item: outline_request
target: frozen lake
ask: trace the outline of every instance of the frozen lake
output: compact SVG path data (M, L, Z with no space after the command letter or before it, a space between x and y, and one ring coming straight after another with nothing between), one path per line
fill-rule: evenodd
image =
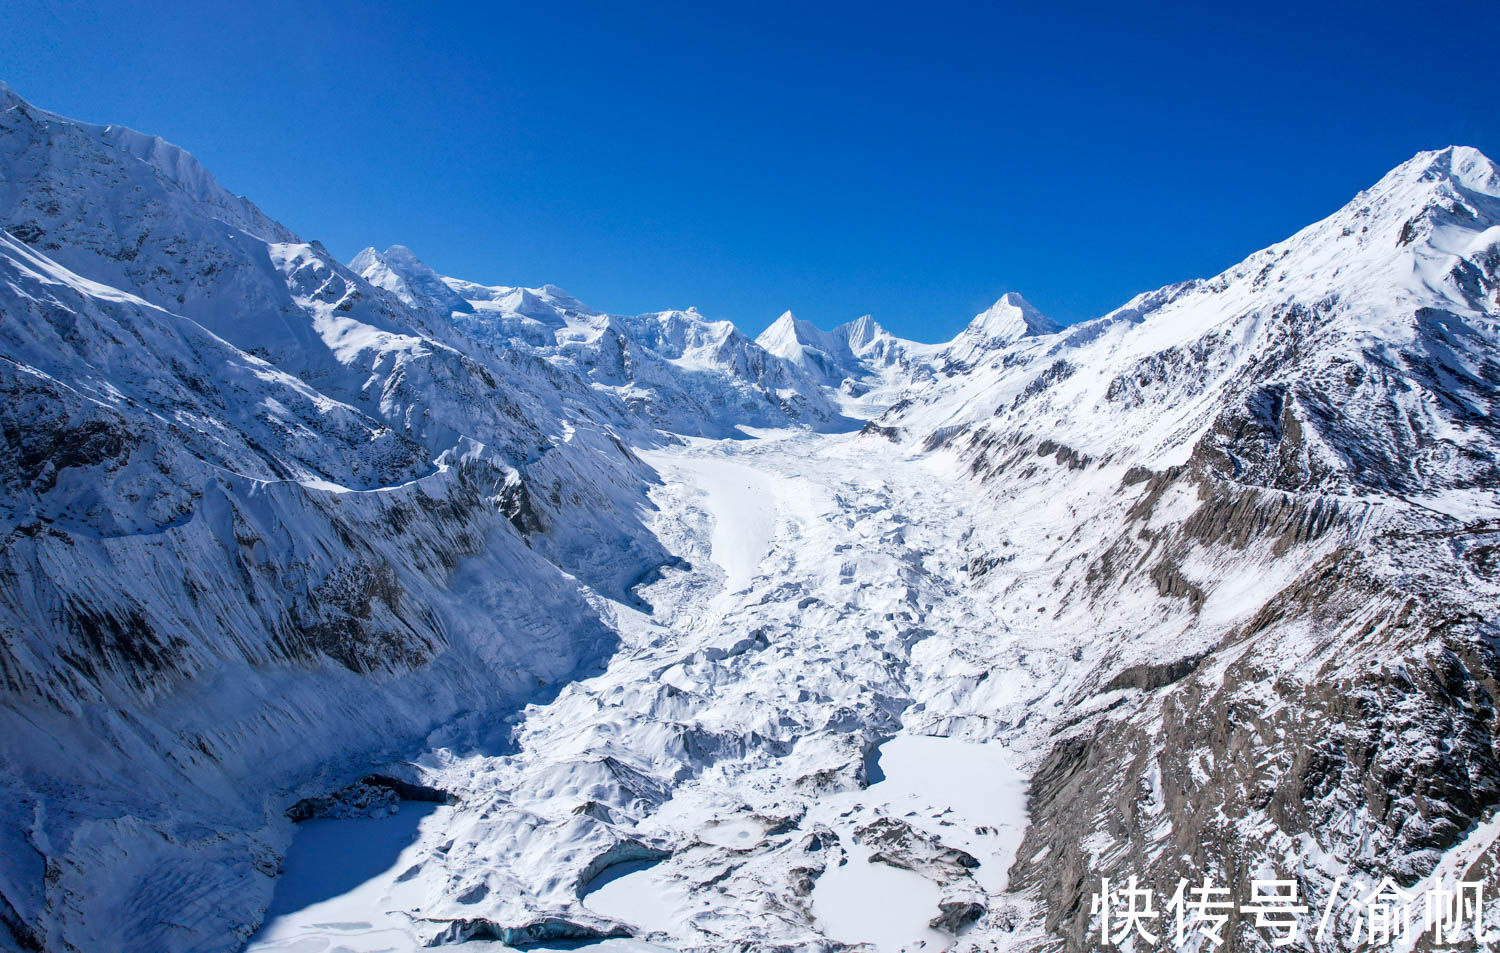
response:
M246 953L378 953L420 950L422 941L399 910L418 905L418 896L407 905L401 875L424 856L421 844L422 828L447 808L427 803L403 803L395 814L372 818L316 819L301 824L289 850L264 923L246 948Z
M635 926L647 933L658 931L673 933L673 890L661 884L653 875L657 861L640 861L615 865L596 878L583 898L583 904L594 912Z
M973 876L992 894L1005 888L1007 872L1023 835L1026 821L1026 784L1001 745L918 735L901 735L879 746L875 767L879 778L864 791L833 798L829 816L857 808L865 818L872 809L901 818L937 837L947 846L964 849L981 861ZM845 865L828 869L818 880L812 895L814 911L829 936L851 943L869 942L885 953L916 949L946 950L953 938L927 926L939 912L940 889L936 883L914 872L867 860L870 850L854 842L852 823L833 823L850 857Z

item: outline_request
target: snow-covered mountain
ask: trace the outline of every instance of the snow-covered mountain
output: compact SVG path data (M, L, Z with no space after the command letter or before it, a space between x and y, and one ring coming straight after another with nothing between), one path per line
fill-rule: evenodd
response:
M1294 878L1311 908L1389 876L1415 890L1433 872L1479 875L1500 863L1499 659L1500 443L1500 171L1472 148L1418 154L1333 215L1223 273L1142 295L1100 319L1063 329L1009 293L945 345L900 341L867 317L825 332L786 313L756 341L691 309L620 317L591 309L554 287L490 287L439 275L400 245L341 264L221 187L187 153L155 138L49 115L0 89L0 520L0 949L266 951L600 940L600 950L1091 950L1101 947L1089 900L1101 877L1141 876L1168 895L1179 877L1238 886L1259 875ZM1226 949L1269 950L1271 937L1241 919ZM1341 906L1323 951L1349 949L1355 907Z
M1210 280L1189 282L1142 295L1101 319L1049 334L1023 303L994 321L1012 295L977 319L944 353L954 359L993 327L1035 328L994 351L988 365L932 382L888 421L931 433L1041 434L1088 457L1161 468L1187 463L1195 451L1227 478L1287 490L1437 492L1449 486L1479 491L1491 477L1485 449L1492 397L1487 367L1496 338L1487 318L1494 308L1495 182L1491 161L1471 149L1418 155L1336 214Z
M411 303L443 313L474 339L494 346L523 348L587 379L598 389L621 401L632 418L675 434L722 437L734 433L740 425L763 428L807 424L827 430L849 425L819 386L819 379L762 348L727 321L712 321L693 308L629 316L609 315L591 309L552 285L534 289L484 285L438 276L407 249L396 245L382 253L367 247L350 264L368 280L406 295Z
M927 350L925 346L897 338L883 328L868 314L824 333L809 322L797 319L791 311L786 311L755 340L767 350L793 363L814 379L827 386L866 387L886 371Z
M4 391L4 579L0 583L5 858L0 916L18 945L50 949L238 949L267 903L275 858L290 835L283 799L321 791L380 751L395 751L459 712L516 703L607 653L613 637L590 602L592 589L627 599L629 586L669 557L640 523L652 474L613 433L608 408L589 387L533 357L461 351L417 331L424 318L227 193L179 149L125 130L71 122L35 109L4 89L0 113L0 315Z
M1091 948L1087 879L1137 874L1164 885L1182 876L1236 884L1255 868L1294 877L1318 905L1339 882L1367 892L1387 874L1410 886L1455 850L1467 866L1495 862L1494 831L1482 825L1500 796L1494 721L1496 580L1487 553L1500 537L1495 415L1500 366L1500 175L1492 161L1470 148L1418 154L1333 215L1216 277L1147 293L1099 320L1009 344L962 374L935 377L878 421L882 431L961 467L988 489L986 515L970 536L970 573L995 602L1038 612L1047 651L1078 660L1064 681L1067 720L1044 720L1047 754L1032 777L1031 823L1011 880L1044 900L1046 931L1073 949ZM964 717L1019 718L973 698ZM1263 947L1248 929L1238 942Z
M949 374L968 370L982 362L998 358L1001 353L1024 338L1049 335L1061 331L1061 326L1038 311L1018 293L1010 292L1005 294L987 310L978 314L962 332L942 349L939 362Z

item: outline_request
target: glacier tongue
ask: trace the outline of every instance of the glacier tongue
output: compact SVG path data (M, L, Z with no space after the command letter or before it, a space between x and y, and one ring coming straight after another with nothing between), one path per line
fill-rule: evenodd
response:
M997 916L1021 914L1003 888L1025 821L1023 766L1037 756L999 723L972 722L972 742L927 736L953 729L952 690L997 655L1012 657L1016 639L954 579L964 570L956 516L963 509L963 484L914 460L872 463L860 437L788 432L653 451L644 456L666 479L652 494L660 509L652 527L685 563L640 590L655 610L649 615L615 606L622 647L601 674L569 685L554 701L529 707L514 728L516 751L491 754L460 734L437 736L441 743L420 760L427 782L458 795L460 803L431 816L420 841L444 849L403 859L404 883L375 906L383 922L411 918L404 950L459 924L474 937L502 937L550 920L580 937L609 931L618 920L667 948L711 948L728 938L760 948L835 949L844 892L886 875L930 884L931 897L899 914L905 930L941 948L951 936L929 927L943 903L973 903ZM351 943L369 927L334 924L316 907L269 923L251 950L292 949L298 941ZM629 917L625 908L594 896L596 882L614 866L646 861L652 866L628 875L660 902ZM1012 702L1047 690L1059 669L1030 661L1010 670L1004 696ZM812 883L847 860L851 885L841 888L842 871L814 891Z

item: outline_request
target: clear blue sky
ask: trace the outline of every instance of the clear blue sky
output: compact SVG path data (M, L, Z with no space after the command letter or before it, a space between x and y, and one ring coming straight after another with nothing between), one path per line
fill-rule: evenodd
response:
M485 4L153 3L68 5L6 0L0 40L0 76L35 104L74 117L130 125L188 147L230 188L345 259L365 245L407 244L439 271L489 283L559 284L598 308L625 313L692 305L756 333L788 306L825 327L869 311L898 334L945 339L1005 290L1018 290L1059 320L1095 317L1143 289L1215 272L1331 211L1416 151L1461 142L1500 156L1500 4L1285 4L1159 6L1027 4Z

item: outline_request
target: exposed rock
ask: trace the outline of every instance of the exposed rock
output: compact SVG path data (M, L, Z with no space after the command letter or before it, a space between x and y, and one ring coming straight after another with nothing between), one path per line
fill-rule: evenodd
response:
M302 799L286 810L286 816L296 823L320 817L340 818L365 816L392 812L400 801L449 804L457 802L453 795L433 787L381 774L370 774L351 785L328 795Z
M855 837L859 842L871 848L870 862L886 864L904 869L925 872L939 879L948 880L967 876L967 871L979 866L979 861L966 851L946 846L931 836L917 830L900 818L882 817L855 830Z
M957 934L983 916L987 911L983 904L973 901L944 901L939 904L940 914L932 919L928 924L933 928L953 934Z
M482 917L455 919L426 943L427 947L439 947L479 941L495 941L510 947L525 948L555 941L587 941L632 936L631 931L623 925L604 921L582 922L559 917L547 916L523 923L507 925Z

